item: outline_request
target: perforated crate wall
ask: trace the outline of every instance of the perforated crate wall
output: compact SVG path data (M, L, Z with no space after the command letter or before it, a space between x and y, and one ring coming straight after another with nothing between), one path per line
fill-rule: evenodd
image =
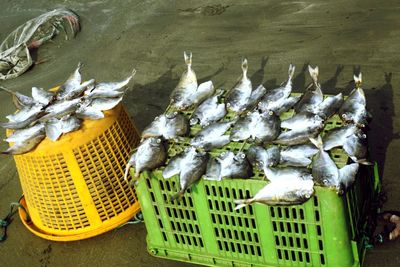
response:
M124 170L133 148L138 144L139 135L121 104L112 110L107 111L105 119L94 121L85 121L79 131L73 132L61 137L56 143L46 139L34 151L21 155L14 156L28 210L34 225L32 231L46 238L65 241L86 238L109 230L130 219L140 208L134 188L130 187L123 179Z

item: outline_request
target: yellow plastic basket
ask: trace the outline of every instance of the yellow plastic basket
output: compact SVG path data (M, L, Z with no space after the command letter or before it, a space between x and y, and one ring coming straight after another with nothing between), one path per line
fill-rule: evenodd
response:
M14 156L24 196L22 203L26 208L30 216L30 221L27 221L26 214L20 209L20 217L29 230L43 238L58 241L72 241L92 237L112 229L124 223L134 216L141 209L134 188L130 187L123 179L124 170L132 150L139 142L139 135L122 105L121 104L113 109L105 112L105 118L100 120L85 120L80 130L64 135L56 142L46 139L42 141L36 149L26 154Z

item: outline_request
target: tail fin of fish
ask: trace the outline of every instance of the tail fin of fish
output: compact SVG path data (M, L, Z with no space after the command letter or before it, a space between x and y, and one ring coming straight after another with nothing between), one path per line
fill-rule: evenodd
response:
M242 64L241 66L243 73L243 77L247 77L248 63L247 58L243 58L242 60Z
M322 139L320 135L318 135L318 137L316 139L311 137L309 139L318 149L323 150L323 143Z
M127 163L124 175L124 179L127 183L128 180L128 177L129 171L131 167L132 166L130 162L128 162L128 165Z
M358 75L357 77L357 75L353 75L354 80L356 87L356 88L360 88L362 83L362 74L361 71Z
M293 77L295 70L295 65L291 64L289 66L288 73L288 77L289 75L288 81L291 81Z
M317 65L315 68L310 67L312 66L310 65L309 64L308 68L310 75L314 83L317 84L318 82L319 69Z
M192 52L188 52L188 54L185 50L184 53L184 58L185 62L188 67L188 69L190 69L192 64Z
M176 200L179 202L180 199L182 198L185 191L186 190L182 190L180 191L172 196L171 195L170 202L174 202Z
M366 159L358 159L354 156L352 156L350 157L353 162L358 163L364 165L370 166L374 165L374 164Z
M251 199L240 199L238 200L234 200L234 202L236 205L235 209L233 210L238 210L251 204L252 203Z

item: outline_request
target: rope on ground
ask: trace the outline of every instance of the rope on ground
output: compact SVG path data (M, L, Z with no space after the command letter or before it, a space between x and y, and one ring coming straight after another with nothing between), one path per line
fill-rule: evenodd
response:
M137 212L139 213L135 214L133 218L129 221L117 227L114 231L116 231L127 225L138 224L145 222L144 221L144 220L142 212Z
M17 213L18 209L19 208L23 209L26 214L27 218L27 221L30 221L30 219L29 215L25 209L20 203L21 197L18 202L14 202L10 203L10 211L4 219L0 219L0 229L2 229L2 233L0 237L0 242L2 242L6 240L7 238L7 229L8 227L11 223L13 219L13 216Z

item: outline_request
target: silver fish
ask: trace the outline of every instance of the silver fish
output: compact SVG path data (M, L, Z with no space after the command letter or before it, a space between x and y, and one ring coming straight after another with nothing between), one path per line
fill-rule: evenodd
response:
M175 155L168 163L166 167L164 169L162 174L164 178L164 179L168 179L174 176L179 174L181 170L181 164L184 159L185 159L186 153L182 153Z
M211 160L210 161L207 167L207 172L204 179L209 180L213 180L220 181L226 178L239 178L244 179L252 177L252 170L251 166L248 161L246 156L243 152L239 152L235 155L232 151L228 151L221 154L221 155Z
M185 62L187 66L187 70L183 73L178 84L172 92L170 96L171 106L176 109L181 110L187 108L185 103L184 103L187 99L189 95L196 91L198 86L197 79L195 72L191 69L192 61L192 53L188 54L184 51L184 56Z
M196 108L191 117L190 121L190 125L194 125L198 123L203 127L208 125L221 119L226 115L226 112L225 103L218 103L218 95L214 95L216 96L211 97L206 100Z
M313 178L311 174L309 169L301 167L292 167L276 168L272 168L266 165L263 169L267 179L272 182L281 181L283 180L289 182L292 180L300 179L303 180L313 180Z
M3 154L17 155L26 153L32 150L45 138L45 134L40 132L37 132L37 134L29 139L19 142L14 143L12 146L2 153Z
M76 69L64 83L64 84L60 86L59 90L57 92L57 100L63 100L65 95L68 94L73 91L81 85L81 78L80 69L82 65L81 63L78 63L78 67Z
M294 166L305 167L311 164L312 162L311 157L315 155L318 151L318 149L313 145L309 144L305 144L303 145L289 146L282 149L281 148L280 157L280 163L281 165L290 166Z
M326 132L324 136L323 137L323 149L327 151L332 149L333 148L343 146L348 136L352 135L352 134L356 133L357 129L358 128L354 125L345 125L345 126L334 128Z
M242 74L238 81L231 90L227 93L225 100L226 105L228 109L236 113L242 113L246 108L249 102L252 92L252 84L250 80L247 76L248 63L246 58L242 60Z
M262 97L266 94L267 90L266 89L263 85L259 85L255 90L253 90L250 96L249 100L247 104L246 110L253 110L258 104Z
M51 118L45 122L45 131L46 135L49 139L53 141L57 141L59 139L63 132L62 129L62 121L56 118Z
M43 134L45 130L45 128L43 124L39 123L31 127L19 130L14 131L11 135L7 137L4 141L9 142L18 142L22 143L29 139L30 139L36 136L36 135Z
M288 73L288 79L285 85L278 88L272 90L268 92L263 96L258 105L258 108L264 112L271 111L277 113L277 111L281 109L281 107L285 102L286 100L290 95L292 91L292 78L294 74L295 69L294 65L290 64L289 66Z
M306 112L310 112L315 114L316 112L317 107L323 102L323 93L322 93L320 84L318 82L318 78L319 70L317 65L314 69L310 66L308 66L310 75L313 81L313 86L305 92L298 103L296 104L295 109L296 113Z
M276 139L279 134L280 130L280 121L279 117L272 112L266 112L261 114L257 111L253 111L245 116L246 117L241 117L233 127L231 133L231 141L237 141L249 139L253 140L257 143L267 143Z
M256 146L252 145L246 152L246 154L250 163L254 166L256 166L259 170L263 170L264 166L268 166L269 167L278 165L280 160L280 152L279 147L275 146L270 147L266 149L260 146Z
M325 120L326 120L336 113L343 103L343 97L342 93L340 93L334 96L329 96L318 106L316 110L316 114L318 115Z
M37 104L36 101L32 98L28 96L22 94L18 92L14 92L2 86L0 86L0 89L3 90L12 95L13 102L16 108L21 110L22 109L25 107L29 107L34 105Z
M89 107L102 111L107 110L113 109L115 107L121 102L123 97L119 97L115 98L99 98L93 99L93 100L89 105Z
M135 75L136 73L136 69L133 69L131 75L124 80L123 81L115 82L104 82L96 84L94 88L85 92L86 95L93 99L96 98L117 97L121 97L124 93L126 86Z
M367 139L366 135L359 130L356 133L351 135L347 137L343 144L343 148L345 151L354 162L357 162L363 164L370 165L370 163L365 161L366 158L368 153L367 144Z
M159 137L163 136L167 140L179 137L180 136L186 136L189 131L189 123L185 116L177 112L170 114L163 114L155 118L153 122L143 130L142 138L155 137Z
M44 106L48 105L54 99L55 95L54 93L50 92L47 91L41 88L36 87L32 87L32 97L34 100L35 101L43 105Z
M234 121L225 122L215 123L210 125L206 127L196 134L196 135L190 142L191 145L197 148L205 149L205 151L209 151L214 148L219 148L229 143L230 139L229 133L228 135L224 135L226 131L230 128Z
M71 100L82 95L83 92L87 90L87 88L93 87L95 80L93 79L86 81L71 90L70 91L57 94L57 98L60 100Z
M278 136L276 140L273 141L274 144L287 145L291 146L292 145L296 145L303 144L307 142L308 142L310 137L315 137L322 131L323 127L323 124L321 127L317 126L318 127L308 127L304 129L299 129L301 130L294 129L289 131L283 132Z
M275 110L275 114L279 115L278 116L285 112L286 112L289 110L300 100L301 96L299 95L297 96L291 96L283 100L281 106L276 108Z
M149 171L159 167L163 165L167 158L167 151L164 142L159 138L147 138L138 146L137 150L131 157L127 164L124 176L124 180L127 181L128 179L128 175L130 167L134 166L135 173L134 175L136 179L139 177L140 173L146 170Z
M180 191L171 197L171 201L177 200L181 198L186 190L190 188L196 181L200 179L205 172L207 164L209 157L208 153L201 152L197 152L194 147L191 147L185 151L185 157L181 160L180 165L180 170L179 174L180 182Z
M62 130L63 134L69 133L70 132L75 131L79 129L81 125L81 120L79 119L75 116L68 115L62 118L61 117L62 126Z
M46 108L45 111L46 115L40 118L40 121L45 121L49 119L50 118L60 118L66 115L74 113L80 106L83 99L81 98L76 98L78 99L66 100L61 100L54 103Z
M78 118L85 119L96 120L104 118L104 114L102 111L90 106L81 106L76 110L75 114Z
M10 115L7 115L6 118L11 122L21 122L25 121L34 116L36 116L41 113L42 113L43 106L39 104L38 104L28 107L27 106L22 108L22 109L15 113Z
M323 127L324 121L320 116L307 112L304 112L296 114L294 116L286 120L282 121L280 126L285 129L298 130L304 129L310 127L312 128L317 127Z
M248 199L236 200L234 201L236 205L235 210L242 208L256 202L268 205L290 205L301 204L308 200L313 195L314 191L313 187L315 183L311 180L305 180L297 178L291 179L280 179L276 181L272 182L268 184L259 191L256 194L253 198Z

